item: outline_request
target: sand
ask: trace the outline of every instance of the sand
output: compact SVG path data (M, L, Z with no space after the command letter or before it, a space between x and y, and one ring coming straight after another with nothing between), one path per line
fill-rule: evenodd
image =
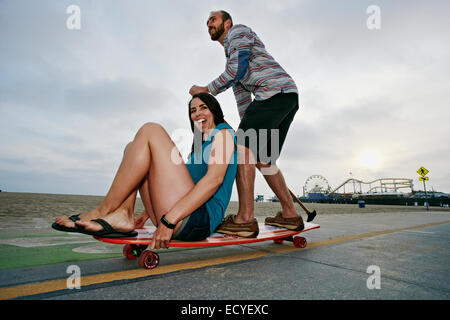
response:
M427 209L423 207L405 206L383 205L374 205L366 204L366 208L361 208L356 204L334 204L312 203L303 203L310 211L316 210L317 214L327 214L325 215L334 214L349 214L374 213L397 212L411 212L424 211ZM255 204L255 216L260 217L264 217L272 215L281 210L281 205L277 202L260 202ZM236 213L238 209L238 202L230 202L227 213ZM430 210L435 211L446 211L450 212L450 208L430 207ZM304 213L303 209L297 204L295 204L298 212L302 214Z
M97 196L68 195L52 194L20 193L0 192L0 231L4 231L10 229L45 229L50 227L56 217L63 215L70 215L80 213L94 208L102 201L103 197ZM311 211L316 210L318 215L341 214L397 212L410 212L425 211L425 207L401 206L375 205L368 205L364 208L359 208L357 204L337 204L305 203L306 207ZM262 222L266 216L274 215L281 210L281 206L279 202L259 202L255 204L255 217ZM228 207L226 214L236 214L238 210L238 203L235 201L231 201ZM144 210L142 203L138 197L134 213L138 214ZM446 211L450 212L450 208L430 207L430 211ZM304 213L298 204L295 204L299 213Z
M11 229L45 229L50 227L56 217L63 215L70 215L80 213L94 208L102 201L103 197L97 196L68 195L48 194L18 193L0 192L0 231ZM318 215L368 213L399 212L410 212L425 211L425 207L401 206L375 205L368 205L364 208L359 208L357 204L333 204L305 203L306 207L311 211L316 210ZM274 202L260 202L255 204L255 216L262 222L266 216L274 215L282 209L280 203ZM229 204L226 214L236 214L238 210L238 203L234 201ZM136 204L135 213L139 214L144 208L139 198ZM430 211L446 211L450 212L450 208L430 207ZM295 204L299 213L304 213L298 204Z

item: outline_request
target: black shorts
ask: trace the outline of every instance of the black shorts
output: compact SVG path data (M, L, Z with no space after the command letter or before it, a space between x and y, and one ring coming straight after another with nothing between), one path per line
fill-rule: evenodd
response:
M274 164L279 156L290 126L299 107L298 98L298 93L279 93L270 98L262 101L254 100L247 108L236 133L238 144L244 145L252 151L258 162L270 164Z
M183 221L182 225L173 236L173 239L184 241L198 241L206 239L210 234L210 228L209 215L206 208L206 204L204 204L187 217Z

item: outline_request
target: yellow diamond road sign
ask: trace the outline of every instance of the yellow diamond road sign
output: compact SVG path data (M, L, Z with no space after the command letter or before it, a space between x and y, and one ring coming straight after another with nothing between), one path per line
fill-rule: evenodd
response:
M428 170L422 166L422 168L421 166L417 172L417 173L423 177L427 176L425 175L430 171Z
M429 177L423 176L419 177L419 180L422 181L428 181L429 179Z

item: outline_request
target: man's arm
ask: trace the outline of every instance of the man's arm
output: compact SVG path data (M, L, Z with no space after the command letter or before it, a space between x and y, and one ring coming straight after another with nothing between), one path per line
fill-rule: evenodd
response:
M224 72L217 78L205 87L197 86L193 86L190 91L191 95L200 92L209 92L214 95L216 95L226 90L236 82L243 78L249 65L249 59L251 55L251 47L253 44L254 39L249 28L244 26L237 26L231 31L229 43L229 57Z
M250 91L246 90L240 83L235 83L233 86L234 95L236 100L238 110L240 118L241 119L242 119L248 106L252 101L252 99Z
M198 93L204 92L209 93L208 87L207 86L203 87L201 86L193 85L189 91L189 95L190 93L192 96Z

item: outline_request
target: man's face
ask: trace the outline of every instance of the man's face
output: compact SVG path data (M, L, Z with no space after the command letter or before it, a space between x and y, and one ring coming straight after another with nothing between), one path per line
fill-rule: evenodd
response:
M224 27L224 23L222 19L222 16L220 12L212 12L208 19L207 23L208 31L211 37L211 40L216 41L220 38L225 31Z

